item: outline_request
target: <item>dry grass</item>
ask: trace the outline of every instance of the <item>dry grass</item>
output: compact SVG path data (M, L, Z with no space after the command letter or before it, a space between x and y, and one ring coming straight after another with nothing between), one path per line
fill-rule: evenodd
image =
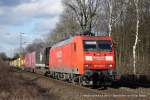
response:
M46 89L43 89L39 87L35 84L31 82L24 80L18 77L16 77L16 75L10 70L9 66L2 62L1 58L0 61L0 100L54 100L55 98L56 97L52 94L53 95L49 95L45 92L47 92Z

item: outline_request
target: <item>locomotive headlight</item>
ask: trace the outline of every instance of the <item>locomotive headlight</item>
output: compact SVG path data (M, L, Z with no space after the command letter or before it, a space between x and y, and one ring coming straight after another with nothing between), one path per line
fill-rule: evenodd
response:
M93 61L93 60L92 56L85 56L85 60L88 61Z
M111 56L105 56L105 60L108 61L113 61L113 57Z
M109 67L110 67L114 66L110 64Z

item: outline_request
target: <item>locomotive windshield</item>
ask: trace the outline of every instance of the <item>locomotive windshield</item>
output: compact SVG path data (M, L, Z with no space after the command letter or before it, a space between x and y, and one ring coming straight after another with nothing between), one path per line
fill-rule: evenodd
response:
M97 41L91 40L85 40L84 43L84 50L87 51L107 51L111 52L112 50L112 44L110 40L95 40Z
M97 50L96 41L85 41L84 43L84 47L85 51L96 51Z

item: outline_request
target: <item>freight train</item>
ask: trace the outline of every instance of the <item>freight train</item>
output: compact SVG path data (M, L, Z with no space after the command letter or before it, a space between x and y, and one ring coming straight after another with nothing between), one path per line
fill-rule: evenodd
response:
M38 50L31 53L28 53L23 57L13 61L10 63L14 66L17 66L22 69L27 70L29 70L33 72L42 71L44 74L57 79L64 80L75 83L78 83L82 85L107 85L107 83L111 83L115 78L115 67L116 69L115 62L115 49L114 45L113 40L111 37L107 36L97 36L81 35L77 35L64 40L59 42L55 44L51 47L43 48L42 50ZM18 62L23 62L18 65L15 64Z

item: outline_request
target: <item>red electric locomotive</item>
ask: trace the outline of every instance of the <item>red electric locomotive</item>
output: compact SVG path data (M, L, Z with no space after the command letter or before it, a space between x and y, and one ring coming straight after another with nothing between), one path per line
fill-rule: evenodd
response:
M50 50L50 56L49 63L50 75L51 75L56 78L63 79L71 80L75 82L79 82L85 85L101 85L109 82L113 80L115 75L113 73L115 69L115 53L113 41L111 37L105 36L89 36L81 35L77 35L75 36L60 42L54 45Z

